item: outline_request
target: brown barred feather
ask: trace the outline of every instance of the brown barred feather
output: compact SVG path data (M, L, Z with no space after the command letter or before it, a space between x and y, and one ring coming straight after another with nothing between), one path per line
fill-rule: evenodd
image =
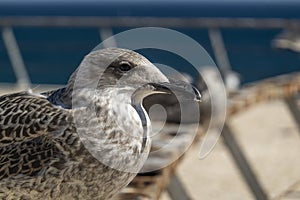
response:
M146 87L148 83L155 83L168 82L167 78L149 61L139 54L129 50L114 48L92 51L84 58L78 70L74 72L65 88L44 93L40 95L25 92L6 95L0 97L0 199L99 199L103 200L110 199L129 183L135 176L146 160L150 147L149 133L151 129L149 119L142 107L142 98L155 92L153 86ZM124 74L125 78L120 79L122 72L121 68L133 70ZM111 70L105 70L109 64ZM76 80L80 79L78 88Z

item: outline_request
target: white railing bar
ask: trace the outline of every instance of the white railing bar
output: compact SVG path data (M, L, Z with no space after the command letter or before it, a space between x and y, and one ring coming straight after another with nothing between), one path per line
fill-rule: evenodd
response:
M240 78L238 74L236 72L232 71L232 69L227 52L223 38L220 29L214 28L208 30L208 32L210 40L217 64L224 79L226 87L228 91L229 92L233 92L237 90L239 88L240 84Z
M99 31L100 38L102 42L104 47L106 48L111 47L117 47L116 41L113 37L113 32L111 28L100 28ZM110 38L109 40L105 40L109 38Z
M288 28L299 27L300 19L269 18L205 18L201 17L191 18L169 17L107 17L95 16L93 17L87 16L16 16L2 16L0 19L0 26L4 27L11 26L28 26L67 27L116 27L136 27L153 26L175 28L175 27L184 28L265 28L263 29L272 28Z
M225 46L221 33L219 29L209 29L208 32L210 40L217 64L219 67L222 74L223 75L227 73L225 72L231 71L231 67L227 52Z
M24 89L29 89L31 81L26 70L26 68L20 52L20 50L15 37L13 31L11 27L6 27L2 29L2 37L12 66L16 77L17 78L17 82L20 87Z

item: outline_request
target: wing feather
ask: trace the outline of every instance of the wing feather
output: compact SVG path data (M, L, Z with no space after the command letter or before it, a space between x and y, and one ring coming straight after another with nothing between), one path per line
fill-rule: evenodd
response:
M2 147L8 145L26 141L31 140L40 136L58 131L70 124L72 120L72 116L69 111L60 107L52 105L47 99L41 96L33 95L24 91L23 93L19 93L7 95L0 97L0 144Z
M66 136L74 135L75 129L71 126L72 116L68 110L52 105L45 97L23 92L24 93L19 93L2 96L0 98L0 180L11 176L20 175L34 176L42 170L47 168L51 163L56 162L58 163L64 160L66 153L59 143L72 143L64 140ZM56 135L62 135L61 137L55 138Z

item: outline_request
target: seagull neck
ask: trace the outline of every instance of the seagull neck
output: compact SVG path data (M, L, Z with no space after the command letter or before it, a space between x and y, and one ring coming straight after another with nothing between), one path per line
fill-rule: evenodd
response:
M142 153L145 149L147 143L148 131L148 126L150 125L150 121L147 113L144 108L142 104L144 96L139 94L135 92L132 96L131 99L131 104L134 109L135 109L139 116L143 127L143 138L141 151Z
M149 123L146 112L142 105L141 104L137 105L136 104L132 104L132 107L135 109L139 116L142 124L143 130L143 138L141 152L144 152L147 142L148 132L148 125Z

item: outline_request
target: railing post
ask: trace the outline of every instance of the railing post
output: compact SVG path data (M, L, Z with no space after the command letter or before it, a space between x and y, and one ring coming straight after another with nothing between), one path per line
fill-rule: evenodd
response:
M6 27L2 29L2 37L12 66L16 77L18 86L22 89L29 89L30 85L30 79L26 70L26 68L23 60L21 54L20 50L15 37L13 31L11 27Z

